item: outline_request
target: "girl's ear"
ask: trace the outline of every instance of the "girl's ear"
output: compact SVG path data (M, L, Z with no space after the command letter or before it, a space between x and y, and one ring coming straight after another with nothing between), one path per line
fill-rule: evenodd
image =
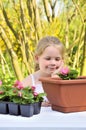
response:
M34 58L36 62L37 64L38 62L39 56L36 55Z

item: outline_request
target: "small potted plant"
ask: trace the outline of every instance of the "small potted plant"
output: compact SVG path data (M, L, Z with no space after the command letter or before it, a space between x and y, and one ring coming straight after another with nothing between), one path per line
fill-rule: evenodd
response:
M45 93L39 93L39 94L35 92L35 88L36 87L32 86L23 87L22 83L20 81L16 81L16 82L13 86L9 91L9 97L10 101L8 105L9 109L9 114L13 114L14 116L14 114L17 115L21 114L22 116L29 117L33 115L33 114L37 114L41 111L37 112L36 109L35 104L38 104L36 103L41 104L42 100L43 102L43 95L44 97ZM42 105L39 105L39 111L41 107L41 106ZM15 114L15 110L16 110L16 114ZM15 105L16 109L14 108Z
M81 77L83 76L78 77L78 73L77 71L73 69L69 69L68 67L64 67L66 68L62 68L62 69L57 75L60 77L56 78L50 78L52 77L44 78L40 78L40 79L42 82L44 90L47 94L47 96L52 105L52 109L55 110L63 112L73 112L82 111L86 110L86 76Z

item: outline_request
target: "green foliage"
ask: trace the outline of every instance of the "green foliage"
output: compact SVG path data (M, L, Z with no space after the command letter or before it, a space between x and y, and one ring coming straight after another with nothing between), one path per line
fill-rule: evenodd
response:
M39 94L35 92L35 87L32 86L31 88L31 86L23 87L22 83L20 81L16 81L16 82L12 88L10 89L8 93L10 101L15 103L22 104L27 104L37 102L42 102L43 100L43 96L46 94L44 93L39 93Z
M9 97L8 92L10 89L9 85L8 87L3 85L1 85L0 88L0 101L9 101Z
M22 89L19 90L17 87L13 87L9 92L10 101L16 103L20 104L24 104L33 103L34 102L33 97L34 97L32 91L31 93L31 88L30 87L26 87Z
M67 69L63 68L59 74L58 74L60 78L62 78L64 80L69 80L76 79L78 76L78 71L74 69L72 69L65 71Z
M15 83L13 82L17 79L16 78L15 76L11 76L11 77L8 75L3 75L1 76L0 74L0 78L2 81L2 86L9 87L10 87Z
M70 80L71 79L76 79L78 75L78 74L77 70L71 69L68 76Z
M16 103L21 104L27 104L37 102L42 102L43 100L44 95L45 97L45 93L39 93L39 94L35 92L35 87L27 86L28 87L23 87L21 82L20 81L16 81L16 84L15 82L14 86L5 85L7 86L4 85L6 84L0 85L0 101L7 101Z

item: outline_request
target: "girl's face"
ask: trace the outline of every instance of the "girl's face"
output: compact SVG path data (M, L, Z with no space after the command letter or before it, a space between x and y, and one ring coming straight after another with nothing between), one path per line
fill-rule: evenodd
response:
M57 69L61 66L63 60L62 57L61 53L59 48L57 48L54 46L50 46L46 48L45 47L44 53L43 51L42 55L36 57L37 61L38 62L41 73L43 73L47 75L50 75Z

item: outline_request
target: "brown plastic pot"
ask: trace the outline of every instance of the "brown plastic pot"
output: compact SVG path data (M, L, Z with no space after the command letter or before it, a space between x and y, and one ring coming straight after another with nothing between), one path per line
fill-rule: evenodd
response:
M46 78L42 77L44 78L40 78L41 83L42 82L44 90L47 94L47 96L52 105L52 109L57 111L64 112L74 112L85 111L86 109L86 77L84 77L84 79L80 77L80 80L79 78L74 80L62 80L55 78L49 78L51 77Z

